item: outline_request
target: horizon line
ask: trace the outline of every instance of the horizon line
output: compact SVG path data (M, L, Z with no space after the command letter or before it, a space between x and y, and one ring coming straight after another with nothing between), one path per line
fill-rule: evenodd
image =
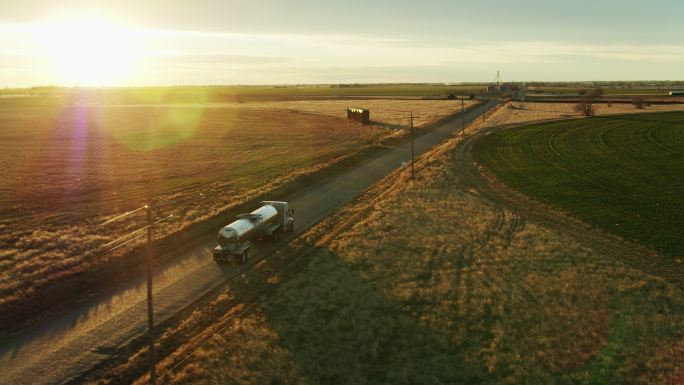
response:
M104 86L90 85L68 85L48 84L28 86L5 86L2 90L17 89L54 88L71 89L83 88L98 89L131 88L162 88L185 87L289 87L324 86L383 86L394 85L417 86L421 85L444 86L473 85L487 85L497 83L492 81L474 81L452 82L357 82L323 83L271 83L267 84L253 83L238 83L232 84L228 83L202 84L198 83L192 84L170 84L163 85L159 84L139 85L108 85ZM508 83L512 84L529 83L560 83L571 84L604 83L604 84L629 82L634 83L653 83L684 82L684 79L652 80L647 79L635 80L605 80L596 79L592 80L521 80L501 81L502 84Z

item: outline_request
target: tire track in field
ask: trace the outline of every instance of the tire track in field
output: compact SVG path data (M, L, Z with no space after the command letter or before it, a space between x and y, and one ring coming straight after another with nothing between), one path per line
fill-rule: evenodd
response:
M526 222L530 221L570 235L585 245L607 255L620 255L621 259L636 268L661 277L679 286L684 288L684 276L668 271L666 266L661 267L653 263L644 266L644 260L656 261L663 257L655 251L590 225L563 212L547 206L506 185L475 162L472 156L472 150L475 144L485 136L493 132L511 126L499 126L483 130L465 139L454 151L453 162L459 173L459 180L464 189L491 203L502 212L510 213L511 218L502 220L506 223L502 231L508 245L512 240L515 233L523 229ZM489 230L500 228L498 218Z

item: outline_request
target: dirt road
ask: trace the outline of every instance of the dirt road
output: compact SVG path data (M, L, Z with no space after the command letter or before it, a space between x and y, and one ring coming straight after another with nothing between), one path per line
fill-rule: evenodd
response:
M0 384L51 384L67 382L116 352L118 348L145 332L146 324L145 274L140 274L90 299L56 319L43 324L25 334L4 342L0 347ZM154 280L155 317L158 323L168 318L216 287L240 275L241 271L249 266L218 265L211 259L211 251L215 244L215 233L207 235L199 246L190 246L178 251L179 256L170 260L157 268ZM388 150L365 162L327 178L292 196L273 197L273 199L288 200L296 209L298 231L314 224L410 159L410 142ZM447 138L460 128L461 120L460 115L415 140L415 152L417 156ZM285 239L277 244L259 245L251 264L289 241ZM483 110L476 108L466 112L465 124L478 118ZM488 102L486 109L492 109L498 102Z

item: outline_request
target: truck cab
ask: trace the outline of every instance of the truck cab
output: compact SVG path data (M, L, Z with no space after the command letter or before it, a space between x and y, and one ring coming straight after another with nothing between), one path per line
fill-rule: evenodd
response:
M265 239L274 242L279 240L282 232L294 232L294 209L290 207L289 202L275 201L263 201L260 208L248 214L242 214L233 222L219 230L218 239L218 244L213 251L214 260L218 262L235 260L239 263L245 263L250 257L250 246L252 241L260 241Z
M293 232L294 228L294 209L290 207L289 202L277 201L263 201L261 205L269 205L274 207L278 212L278 217L279 227L282 231L289 232Z

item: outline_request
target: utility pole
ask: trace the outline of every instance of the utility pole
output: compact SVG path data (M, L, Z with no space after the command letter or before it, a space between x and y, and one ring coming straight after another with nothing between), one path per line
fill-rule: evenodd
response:
M152 264L153 253L152 244L152 232L153 228L152 213L152 201L146 206L147 210L147 293L148 315L149 351L149 365L151 384L156 385L155 350L154 320L153 317L153 292L152 281L153 277Z
M483 92L482 97L482 112L483 124L486 120L486 116L485 101L485 95Z
M462 134L464 137L465 133L465 116L464 101L464 97L461 97L462 105L462 109L461 113L462 117Z
M411 112L410 117L411 138L411 173L412 179L416 180L415 179L414 158L414 128L413 121L414 117Z
M500 72L501 71L497 70L496 81L496 86L497 96L500 96L501 94L501 81Z
M155 349L155 341L153 303L153 257L154 253L152 240L153 236L153 229L155 224L174 218L174 213L153 222L153 211L154 203L151 197L149 203L143 206L125 213L114 218L110 219L99 225L101 227L114 222L119 221L143 210L146 210L146 225L111 242L105 246L117 243L119 244L105 252L108 253L121 247L146 235L147 239L147 295L148 327L149 349L149 362L150 380L151 384L156 385L157 379L155 364L156 360Z

